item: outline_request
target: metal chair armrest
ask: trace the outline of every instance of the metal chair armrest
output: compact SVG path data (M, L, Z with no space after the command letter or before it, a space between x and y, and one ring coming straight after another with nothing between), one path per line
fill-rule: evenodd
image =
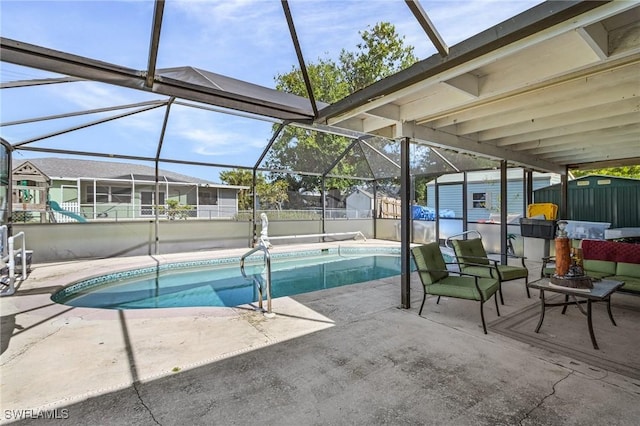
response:
M474 260L472 259L485 260L495 265L493 266L497 266L498 260L492 259L487 257L479 256L459 256L458 259L469 259ZM481 266L482 264L469 263L465 261L466 262L458 262L460 263L464 263L468 265Z

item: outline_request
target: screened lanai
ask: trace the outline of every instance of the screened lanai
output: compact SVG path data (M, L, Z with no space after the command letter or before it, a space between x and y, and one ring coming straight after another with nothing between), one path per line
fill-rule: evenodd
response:
M2 68L3 222L12 225L12 164L18 159L58 157L137 163L168 170L218 184L222 175L244 171L252 175L247 221L233 222L236 235L213 244L198 231L165 228L157 208L152 250L182 249L187 238L197 240L196 249L253 243L257 233L257 215L261 210L304 209L317 212L311 226L301 227L299 233L338 233L362 228L371 237L397 236L403 243L403 262L408 265L408 244L411 239L410 204L416 199L415 178L430 180L448 173L487 169L500 170L505 195L507 168L518 167L525 183L534 171L559 173L566 182L569 169L639 163L640 137L637 103L640 48L639 6L634 2L516 2L496 9L485 21L476 19L483 5L465 8L463 3L406 1L333 3L292 1L235 3L160 1L151 2L81 3L52 2L48 10L39 3L3 3L1 51ZM415 50L416 62L401 71L375 76L373 84L344 93L331 103L316 97L311 73L325 51L334 62L344 49L358 44L358 34L381 21L389 21ZM402 204L399 226L387 231L377 224L379 206L374 202L366 225L327 220L330 198L346 209L346 198L353 189L391 192ZM253 197L262 178L269 184L287 182L287 199ZM122 245L104 254L88 248L86 256L134 254L141 244L127 235ZM302 86L299 96L282 90L282 77L295 69ZM506 245L506 204L501 204L501 246ZM23 23L27 16L47 31L28 31ZM531 186L523 190L522 209L530 200ZM155 202L162 199L157 184ZM37 229L46 241L47 229Z

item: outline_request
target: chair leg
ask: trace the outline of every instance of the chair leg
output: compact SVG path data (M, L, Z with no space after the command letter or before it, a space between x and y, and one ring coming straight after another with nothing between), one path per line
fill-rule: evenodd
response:
M497 314L497 316L500 316L499 307L498 303L497 296L498 295L494 294L494 298Z
M442 296L438 296L436 304L439 304L440 298Z
M425 290L423 297L422 303L419 311L419 316L421 315L426 299L427 294Z
M484 334L488 334L487 331L486 325L484 317L483 308L483 303L481 300L480 307L480 311L481 317L484 333Z
M501 304L504 305L504 302L502 290L502 281L500 281L499 286L499 292Z
M525 286L527 294L527 297L530 298L530 293L528 285L528 277L525 277Z

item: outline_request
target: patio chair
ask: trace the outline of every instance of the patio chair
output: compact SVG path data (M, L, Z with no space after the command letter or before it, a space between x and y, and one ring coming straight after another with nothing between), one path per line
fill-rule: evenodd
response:
M528 281L528 270L524 262L525 258L513 255L507 257L520 259L523 266L501 265L498 260L490 259L487 254L480 238L474 238L465 240L454 239L450 240L453 246L456 257L462 272L473 274L483 277L492 278L498 278L500 285L499 290L501 303L504 305L504 301L502 291L502 282L524 278L527 297L530 298L530 293L527 285Z
M436 303L439 304L441 296L478 301L480 302L480 312L484 333L488 334L484 317L483 303L493 296L495 301L498 316L500 316L497 299L495 295L499 288L499 280L492 278L484 278L461 272L448 270L439 246L437 242L413 247L411 251L420 278L423 285L424 294L419 313L421 315L426 299L427 294L438 295Z

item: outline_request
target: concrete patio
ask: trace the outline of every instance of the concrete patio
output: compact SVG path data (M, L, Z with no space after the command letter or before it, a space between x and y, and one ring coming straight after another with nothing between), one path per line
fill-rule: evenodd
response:
M1 404L3 424L30 417L68 424L150 425L199 424L246 424L252 422L293 425L323 424L570 425L637 425L640 414L640 381L490 331L483 335L477 303L447 298L438 305L429 297L422 316L417 316L423 292L417 276L412 277L412 309L399 309L400 290L398 277L273 300L274 320L248 308L190 308L120 311L68 307L52 303L49 296L64 284L83 277L164 261L176 261L205 256L239 256L247 249L219 252L72 262L36 265L15 296L0 299L2 317ZM505 305L500 307L503 317L538 302L536 292L527 300L522 281L503 283ZM488 323L498 319L492 300L484 308ZM529 262L531 280L537 277L539 264ZM638 307L640 298L615 294ZM599 339L599 323L607 318L596 318L594 326ZM275 250L297 250L298 245Z

